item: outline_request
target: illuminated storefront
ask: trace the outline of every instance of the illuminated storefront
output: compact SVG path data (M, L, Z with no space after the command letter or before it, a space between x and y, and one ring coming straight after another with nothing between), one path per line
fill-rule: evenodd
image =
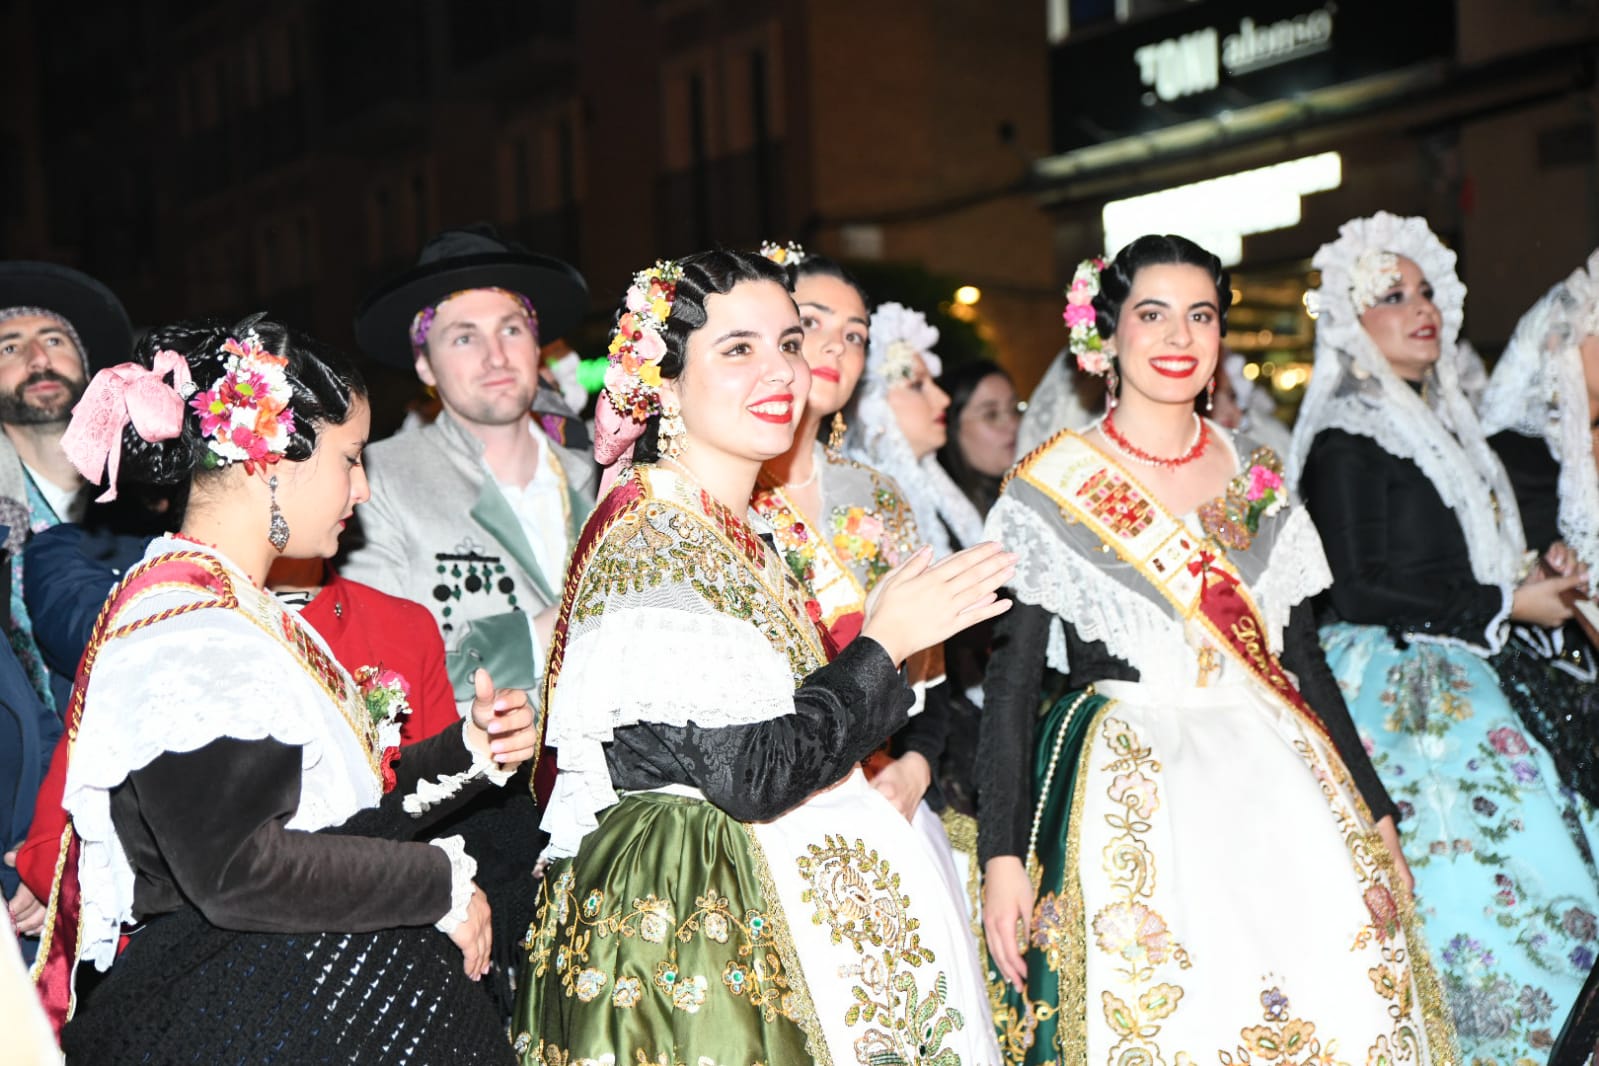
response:
M1422 215L1461 253L1463 277L1477 291L1468 306L1467 335L1490 354L1501 347L1520 311L1599 243L1599 171L1595 165L1594 13L1528 0L1481 4L1443 0L1226 0L1085 3L1050 0L1053 155L1035 166L1052 216L1063 277L1077 259L1145 232L1180 232L1208 246L1233 267L1237 302L1228 339L1272 385L1289 412L1307 378L1314 324L1304 309L1312 254L1348 218L1383 210ZM1563 227L1543 223L1548 210L1562 212ZM1508 212L1529 216L1524 225L1505 225Z

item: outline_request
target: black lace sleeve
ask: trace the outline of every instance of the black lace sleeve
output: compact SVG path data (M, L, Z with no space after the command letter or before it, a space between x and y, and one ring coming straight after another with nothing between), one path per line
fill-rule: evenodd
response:
M1298 679L1301 694L1326 727L1335 747L1350 773L1374 820L1389 816L1398 820L1397 808L1380 780L1362 743L1337 683L1331 672L1320 644L1312 605L1307 600L1294 607L1283 637L1282 665Z
M605 752L613 783L617 789L644 789L682 783L700 789L708 800L739 821L766 821L791 809L813 793L842 779L851 767L882 744L903 724L914 696L883 648L870 638L858 637L829 664L813 672L794 693L794 713L756 724L706 728L692 723L681 727L645 723L618 728Z

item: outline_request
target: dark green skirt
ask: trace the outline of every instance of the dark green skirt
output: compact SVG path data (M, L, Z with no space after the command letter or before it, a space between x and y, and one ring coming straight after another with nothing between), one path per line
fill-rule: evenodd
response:
M656 793L630 794L600 816L598 828L583 840L579 856L552 864L541 883L535 919L523 944L526 954L514 1027L515 1049L524 1064L582 1066L608 1056L615 1066L695 1066L704 1058L719 1064L793 1064L813 1061L800 1019L815 1017L763 856L746 828L704 800Z
M1025 956L1027 967L1027 996L1019 995L989 964L989 988L1001 1051L1008 1063L1029 1065L1060 1062L1063 1050L1060 1040L1062 1024L1081 1030L1085 1016L1083 943L1084 925L1080 890L1067 883L1067 842L1077 769L1090 726L1108 700L1090 690L1066 693L1038 723L1033 774L1035 856L1029 856L1028 869L1034 885L1036 901L1030 924L1030 940Z

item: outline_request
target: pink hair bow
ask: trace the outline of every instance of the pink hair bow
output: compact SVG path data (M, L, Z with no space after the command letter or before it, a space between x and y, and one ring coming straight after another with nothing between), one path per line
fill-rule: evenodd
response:
M603 498L623 470L624 460L631 461L635 443L643 433L644 423L635 421L627 415L618 412L612 403L608 392L602 392L595 411L594 440L593 450L596 460L604 468L598 495Z
M131 361L97 372L73 412L71 422L60 444L70 462L88 481L99 482L102 471L106 474L106 491L97 498L97 503L115 500L124 426L131 423L141 438L149 442L168 440L181 434L185 412L185 392L193 389L189 367L182 355L169 349L156 353L151 370ZM173 380L169 386L164 379L169 373Z

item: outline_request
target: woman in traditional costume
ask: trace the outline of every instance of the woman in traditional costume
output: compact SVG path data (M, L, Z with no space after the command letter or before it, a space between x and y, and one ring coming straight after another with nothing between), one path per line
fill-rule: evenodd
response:
M70 712L63 806L69 814L36 978L70 1061L502 1062L510 1055L490 1002L472 983L488 966L490 916L459 838L413 841L462 800L505 778L534 750L538 735L523 693L495 693L482 672L469 721L397 754L405 685L376 664L353 679L318 636L262 586L274 558L332 556L345 519L368 494L360 463L370 421L364 386L345 358L259 315L235 325L184 324L157 330L139 346L138 360L98 373L77 408L62 447L87 478L152 482L192 482L181 532L157 538L108 599L79 669ZM80 959L109 972L73 1016L73 975Z
M767 539L767 526L748 506L761 465L788 451L810 387L799 314L778 267L757 255L712 251L637 274L620 314L597 424L597 455L634 460L589 518L570 567L548 667L548 737L560 767L544 825L552 836L514 1034L524 1063L997 1063L981 977L964 917L936 887L933 858L900 813L866 782L856 764L903 724L913 696L898 667L914 651L1005 610L994 595L1013 559L988 544L930 566L924 551L878 581L859 636L830 661L819 610Z
M1595 460L1599 419L1599 251L1588 262L1550 290L1523 317L1495 367L1479 410L1484 433L1509 474L1529 547L1538 553L1551 571L1569 572L1574 565L1599 573L1599 467ZM1560 627L1515 626L1500 668L1509 667L1520 683L1510 693L1526 725L1553 757L1564 779L1594 804L1599 800L1599 675L1592 640L1575 621Z
M1598 828L1591 806L1561 785L1554 763L1508 702L1494 658L1504 647L1511 621L1556 626L1571 616L1560 596L1585 579L1524 576L1524 543L1515 494L1457 382L1452 352L1462 320L1465 289L1455 273L1455 258L1421 220L1381 213L1344 224L1337 239L1317 251L1316 364L1295 431L1290 469L1327 549L1333 577L1321 634L1327 655L1380 774L1402 810L1404 851L1417 880L1420 909L1467 1060L1501 1064L1542 1061L1595 956L1599 885L1591 858Z
M810 390L790 450L763 465L751 506L771 525L776 547L820 608L822 622L838 649L847 646L861 630L867 597L878 580L921 545L914 514L892 478L843 454L846 425L842 412L851 399L867 364L869 325L866 296L859 283L834 261L805 252L797 244L763 244L761 253L784 268L805 330L804 356L812 377ZM922 801L946 745L946 724L942 705L935 696L933 709L915 715L867 765L870 782L910 819L920 818L935 840L942 831L925 824L937 818ZM907 676L920 693L942 670L937 654L913 655ZM827 445L818 442L820 427L831 418Z
M978 766L981 853L985 864L984 918L990 955L1009 986L995 989L1002 1047L1013 1062L1455 1062L1452 1041L1426 951L1418 945L1403 865L1395 866L1392 806L1370 766L1321 655L1308 599L1330 580L1313 524L1287 497L1276 455L1199 417L1193 403L1215 372L1231 287L1218 258L1182 237L1142 236L1110 262L1085 261L1068 290L1067 319L1081 368L1108 376L1116 406L1085 432L1065 430L1016 465L986 528L1019 547L1014 609L999 625L988 674ZM1067 675L1071 691L1040 719L1036 702L1045 663Z

